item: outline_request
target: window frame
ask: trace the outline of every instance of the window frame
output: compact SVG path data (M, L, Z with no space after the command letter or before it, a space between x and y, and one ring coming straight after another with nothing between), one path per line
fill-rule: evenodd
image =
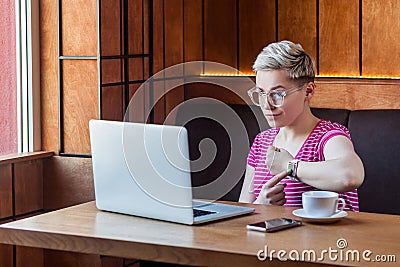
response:
M39 26L39 0L15 0L16 29L16 47L17 91L17 106L18 152L31 152L41 150L41 126L40 91L40 49Z

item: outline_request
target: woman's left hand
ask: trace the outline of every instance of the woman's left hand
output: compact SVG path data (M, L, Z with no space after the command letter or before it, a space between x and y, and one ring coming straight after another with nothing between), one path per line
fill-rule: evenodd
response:
M272 175L275 175L283 171L287 170L287 166L289 162L290 161L294 159L294 157L286 150L282 148L278 148L273 146L271 146L267 149L266 158L266 164Z

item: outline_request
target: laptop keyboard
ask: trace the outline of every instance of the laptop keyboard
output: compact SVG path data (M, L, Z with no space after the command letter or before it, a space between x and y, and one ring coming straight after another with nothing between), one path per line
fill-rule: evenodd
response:
M215 213L217 212L203 210L195 209L193 209L194 218L195 217L197 217L206 215Z

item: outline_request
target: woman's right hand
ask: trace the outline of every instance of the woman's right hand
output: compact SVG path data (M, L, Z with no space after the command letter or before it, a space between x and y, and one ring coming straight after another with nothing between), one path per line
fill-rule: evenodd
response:
M286 201L284 189L286 185L285 183L278 183L284 178L290 174L286 171L283 171L274 176L264 184L257 199L254 202L254 204L278 205L283 206L286 202Z

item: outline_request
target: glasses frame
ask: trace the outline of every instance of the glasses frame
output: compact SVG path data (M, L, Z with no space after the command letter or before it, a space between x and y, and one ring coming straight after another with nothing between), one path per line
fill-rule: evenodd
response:
M286 96L294 92L301 90L307 83L285 90L271 90L267 93L259 87L256 86L252 88L247 92L253 103L257 106L262 107L262 105L261 104L257 104L252 95L255 91L257 93L265 99L267 100L265 104L267 104L267 103L272 106L277 108L281 107L284 103L285 96ZM272 100L272 94L278 94L281 98L282 96L282 103L279 105L274 104Z

